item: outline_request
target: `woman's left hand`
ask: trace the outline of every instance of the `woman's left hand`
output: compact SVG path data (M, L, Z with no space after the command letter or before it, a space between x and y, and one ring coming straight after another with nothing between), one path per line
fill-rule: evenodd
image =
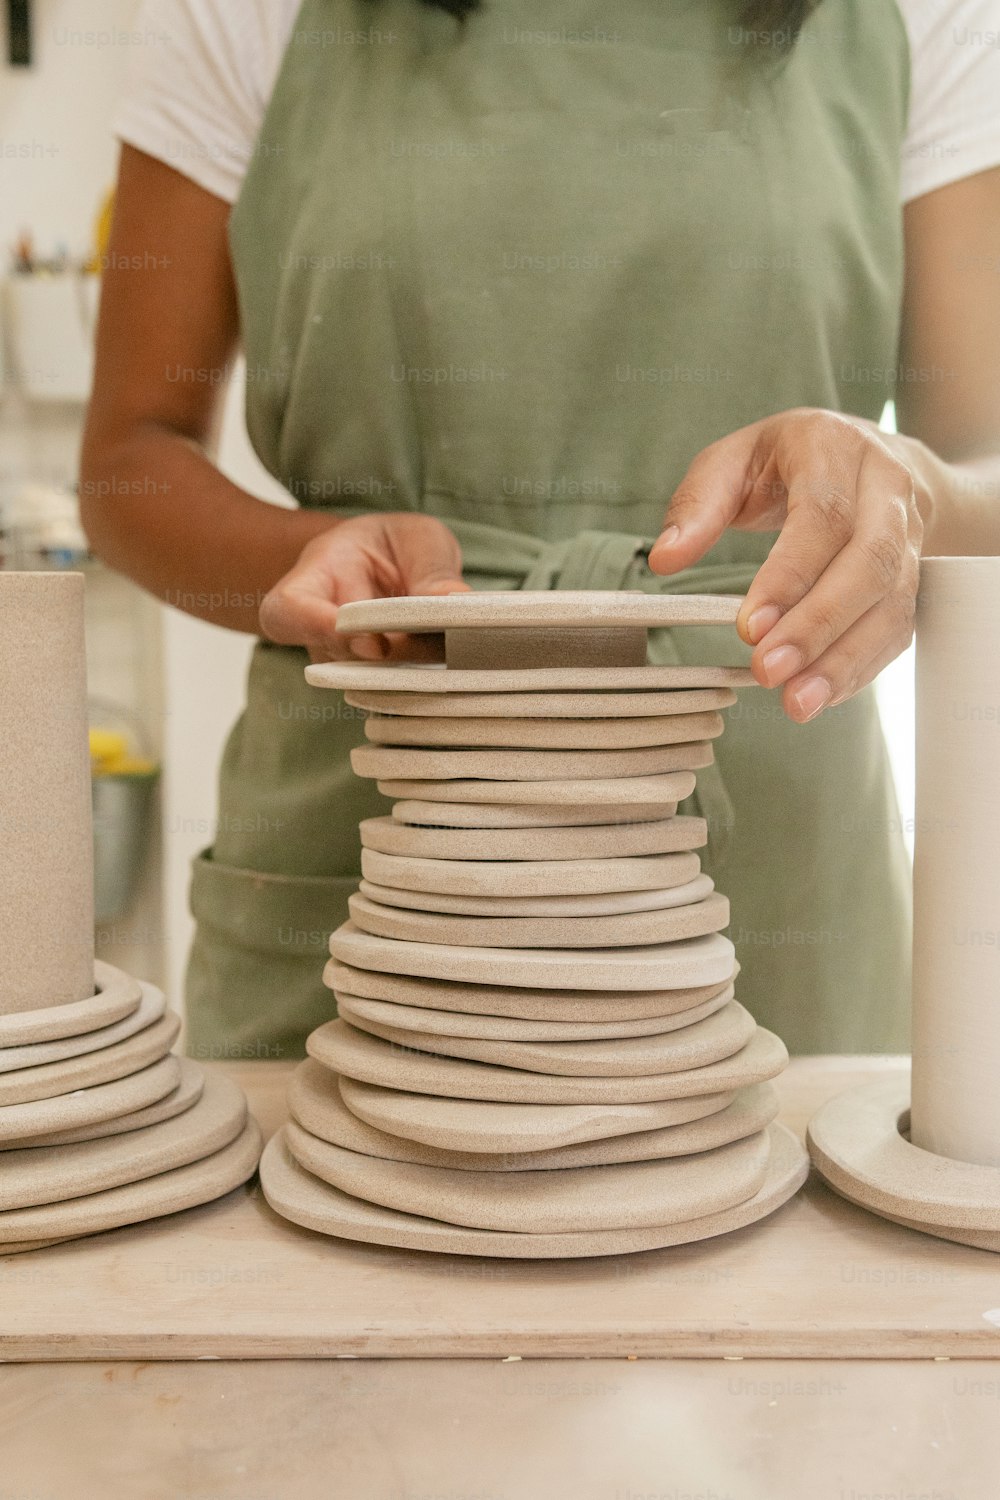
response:
M768 688L783 686L783 705L790 718L803 723L858 691L909 644L912 634L923 530L914 472L888 444L909 442L883 435L866 422L825 410L797 409L760 421L710 445L695 458L673 498L649 560L654 571L669 575L693 564L730 528L781 533L754 579L738 618L739 633L754 649L751 666L758 683Z

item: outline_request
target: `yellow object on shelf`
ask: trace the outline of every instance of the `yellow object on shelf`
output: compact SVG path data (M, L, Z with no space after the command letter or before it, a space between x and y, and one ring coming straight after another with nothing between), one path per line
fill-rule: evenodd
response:
M125 753L127 745L126 735L118 731L95 728L89 730L89 744L92 767L96 767Z
M101 204L94 226L94 250L84 268L88 272L99 274L103 270L107 260L115 202L115 194L113 189L107 193Z
M121 732L97 728L90 730L89 737L92 776L148 776L156 774L158 767L154 761L131 753L126 735Z

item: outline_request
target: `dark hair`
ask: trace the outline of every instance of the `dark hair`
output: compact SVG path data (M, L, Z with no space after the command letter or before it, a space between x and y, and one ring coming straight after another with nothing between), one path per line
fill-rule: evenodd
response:
M745 0L739 18L740 24L751 43L762 34L770 41L786 46L793 43L798 32L808 15L820 0ZM480 8L482 0L422 0L422 3L443 9L461 19Z

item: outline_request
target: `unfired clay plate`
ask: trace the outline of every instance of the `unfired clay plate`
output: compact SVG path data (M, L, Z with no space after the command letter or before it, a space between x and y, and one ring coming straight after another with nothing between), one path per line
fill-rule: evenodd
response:
M246 1102L241 1090L222 1075L214 1074L207 1079L202 1099L191 1109L161 1123L120 1136L65 1146L36 1146L4 1153L0 1175L0 1211L42 1204L52 1204L136 1182L204 1158L225 1147L243 1131L246 1118Z
M20 1144L45 1136L127 1116L164 1098L179 1086L181 1079L180 1063L176 1057L169 1055L147 1067L113 1081L34 1101L0 1107L0 1142Z
M442 781L480 778L504 783L529 781L552 782L593 779L650 777L703 768L713 762L712 744L705 740L673 745L616 749L582 749L578 750L485 748L471 749L430 749L388 745L366 744L351 750L351 765L357 776L382 781L392 778Z
M610 826L618 824L661 821L676 812L675 804L591 805L581 807L520 804L505 806L499 804L426 802L415 799L403 799L392 804L391 815L396 822L424 827L468 829L530 829Z
M330 988L366 998L476 1016L483 1015L543 1022L579 1022L603 1024L674 1017L708 1001L730 988L739 970L736 962L721 980L702 985L639 992L529 988L500 985L466 984L356 968L331 958L324 971L324 983Z
M383 1132L440 1149L483 1153L533 1153L663 1128L707 1118L732 1104L737 1089L702 1096L633 1104L528 1104L435 1097L391 1089L340 1076L337 1082L346 1107L353 1115Z
M338 633L376 632L439 633L449 629L488 629L645 628L690 625L734 625L744 599L736 595L653 594L637 590L477 591L439 596L397 596L349 602L338 611L337 627Z
M497 1153L444 1150L388 1134L369 1125L350 1112L341 1095L336 1075L308 1058L297 1069L289 1088L289 1106L293 1118L314 1136L359 1153L397 1161L462 1170L501 1172L571 1168L690 1155L743 1139L767 1127L778 1113L778 1096L770 1083L755 1085L740 1091L725 1108L693 1121L541 1151L501 1152Z
M166 1002L163 992L150 985L141 983L142 998L138 1007L124 1017L106 1026L73 1036L0 1049L0 1074L61 1061L102 1050L128 1038L150 1026L165 1014Z
M729 901L715 891L702 900L686 906L611 916L480 918L383 906L358 893L349 897L348 906L354 926L383 938L434 945L533 950L551 947L561 949L627 948L671 943L721 931L729 922Z
M454 1225L506 1232L577 1233L650 1227L689 1220L726 1209L756 1194L764 1183L770 1142L765 1132L692 1156L536 1172L494 1173L456 1170L362 1155L321 1140L291 1122L284 1129L285 1145L300 1165L329 1184L361 1200Z
M140 1032L101 1051L36 1067L26 1068L0 1075L0 1107L53 1098L122 1078L143 1069L166 1055L180 1032L180 1019L171 1012Z
M34 1044L73 1036L113 1024L136 1010L141 1000L140 982L118 969L99 961L95 965L95 995L82 1000L29 1011L12 1012L0 1015L0 1048Z
M711 878L700 873L694 879L672 887L593 894L539 896L477 897L408 890L377 884L362 878L358 894L377 904L421 911L499 919L507 917L561 918L606 917L686 906L707 898L714 888Z
M537 1235L453 1228L439 1222L367 1204L321 1182L295 1164L279 1133L268 1145L261 1163L261 1181L266 1197L276 1211L296 1223L326 1234L403 1248L490 1257L534 1259L608 1255L650 1250L700 1240L741 1228L773 1212L800 1188L808 1172L808 1158L799 1140L785 1127L775 1122L768 1129L770 1147L765 1182L758 1193L737 1206L687 1223L650 1229L566 1235Z
M10 1142L0 1139L0 1151L16 1150L26 1148L69 1145L121 1135L172 1119L194 1106L203 1095L205 1074L197 1064L183 1057L170 1057L164 1063L178 1063L180 1071L180 1080L177 1086L155 1102L131 1112L70 1129L15 1140ZM164 1065L155 1064L147 1073ZM113 1090L119 1085L102 1086Z
M597 692L553 692L485 691L477 694L450 692L433 693L349 690L344 693L349 705L379 714L420 716L436 719L444 717L523 719L531 718L614 719L698 713L721 710L733 705L738 699L730 687L621 692L608 689Z
M681 941L632 949L598 949L594 950L471 948L395 940L365 933L347 921L330 936L331 956L354 967L476 984L521 986L540 989L657 990L719 983L732 977L735 952L731 941L717 933Z
M598 1103L603 1104L641 1103L731 1091L776 1077L787 1064L788 1055L783 1043L771 1033L759 1028L744 1048L718 1061L670 1072L626 1077L587 1077L550 1074L451 1058L421 1051L408 1051L336 1019L319 1027L307 1039L307 1052L332 1071L386 1088L432 1096L519 1103L552 1104ZM697 1024L705 1028L718 1018Z
M707 843L707 825L701 817L669 816L662 819L618 826L488 829L417 827L386 817L362 820L359 826L362 846L380 853L417 858L524 862L571 860L577 861L667 854L694 850Z
M630 749L708 741L723 733L724 721L719 713L711 712L625 719L511 718L474 718L373 715L365 723L365 734L371 744L387 746L464 748L483 747L561 751Z
M654 775L566 780L500 781L480 779L464 780L379 779L376 784L382 795L391 798L413 798L425 800L492 802L507 804L532 803L582 805L594 803L626 803L633 801L646 805L659 802L675 804L692 794L696 783L693 773L688 770Z
M457 670L434 664L402 665L347 661L311 665L306 668L306 680L314 687L354 692L403 693L544 693L583 692L589 694L609 689L616 693L682 689L754 687L756 681L747 667L677 665L622 667L581 667Z
M52 1204L0 1212L0 1243L7 1254L18 1241L77 1237L156 1218L217 1199L246 1181L254 1173L260 1153L261 1135L255 1121L249 1117L240 1135L226 1147L203 1159L140 1181Z
M684 1027L650 1036L571 1041L520 1042L507 1039L457 1037L428 1033L378 1021L352 1008L346 995L339 1005L340 1018L354 1026L401 1047L448 1057L472 1060L497 1066L571 1077L640 1077L702 1066L732 1055L748 1044L757 1026L752 1017L735 1001Z
M723 1008L734 996L734 987L729 985L702 1003L682 1012L666 1016L633 1020L616 1019L616 1009L612 1003L605 1008L609 1019L600 1023L523 1019L487 1014L462 1014L455 1011L403 1005L351 995L342 989L334 992L342 1015L358 1015L383 1026L396 1026L429 1036L465 1037L506 1041L581 1041L658 1035L693 1024Z
M877 1214L929 1234L986 1249L1000 1249L1000 1168L950 1160L914 1145L901 1130L909 1121L909 1078L892 1076L857 1086L823 1104L810 1123L808 1137L811 1155L822 1176L843 1196Z
M588 860L540 860L536 861L460 860L387 855L374 850L362 849L362 871L364 878L378 885L415 892L479 899L548 899L682 889L700 874L700 858L693 852Z

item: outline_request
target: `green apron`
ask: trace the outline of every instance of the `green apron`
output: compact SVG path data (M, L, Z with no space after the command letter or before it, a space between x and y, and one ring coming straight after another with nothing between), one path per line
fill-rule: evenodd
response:
M342 515L407 509L442 516L458 534L473 587L744 591L774 538L729 533L698 567L667 581L649 573L645 555L689 460L709 442L762 416L803 404L880 417L896 361L903 264L898 172L910 77L905 31L892 2L824 0L786 63L744 56L735 0L490 0L464 25L413 0L304 0L230 229L248 366L248 426L259 457L300 502ZM909 870L872 691L802 727L785 720L776 694L743 692L692 803L712 820L704 866L731 900L741 1000L797 1052L892 1050L906 1046ZM387 810L374 785L354 779L347 753L362 737L361 714L303 682L304 652L260 644L253 655L246 708L224 752L217 841L195 864L192 899L198 927L189 970L189 1046L196 1055L292 1055L335 1005L321 982L327 942L359 877L358 819ZM718 660L719 632L686 627L653 635L655 661Z

